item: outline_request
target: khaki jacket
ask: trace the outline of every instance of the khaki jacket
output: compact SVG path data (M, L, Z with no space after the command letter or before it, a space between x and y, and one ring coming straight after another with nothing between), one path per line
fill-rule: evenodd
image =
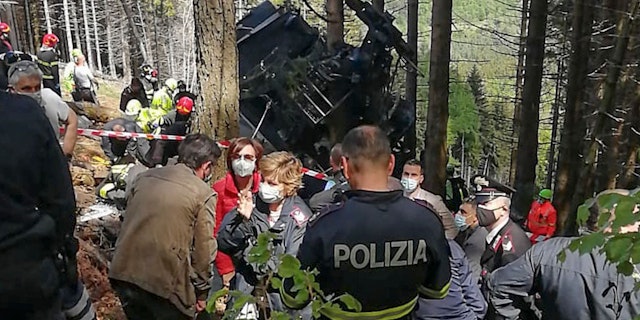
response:
M122 227L117 240L115 254L111 265L109 277L136 285L146 291L169 300L186 315L194 316L196 299L205 299L209 288L209 281L212 275L211 268L217 249L217 244L212 232L215 222L215 209L217 196L209 186L194 174L194 171L183 164L179 164L147 171L139 175L128 191L127 206Z
M414 196L408 196L413 200L422 200L426 202L432 206L436 212L440 217L444 227L445 233L447 239L455 239L458 233L458 230L455 225L453 215L446 206L441 197L426 190L419 188Z

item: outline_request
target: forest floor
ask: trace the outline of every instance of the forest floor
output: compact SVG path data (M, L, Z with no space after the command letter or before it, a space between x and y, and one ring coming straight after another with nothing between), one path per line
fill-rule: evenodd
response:
M79 273L84 284L89 292L98 316L98 320L126 320L120 302L109 283L108 276L109 264L115 243L115 239L119 226L119 219L112 217L108 217L85 222L79 222L76 234L80 241L80 248L77 256ZM96 187L107 175L109 171L107 158L100 147L100 141L98 137L88 137L80 136L75 147L71 170L77 205L79 214L84 214L90 206L96 203ZM102 81L98 94L98 98L101 104L97 109L85 103L84 107L93 123L92 128L100 128L108 121L119 116L119 96L123 83ZM64 96L65 101L71 101L70 96Z

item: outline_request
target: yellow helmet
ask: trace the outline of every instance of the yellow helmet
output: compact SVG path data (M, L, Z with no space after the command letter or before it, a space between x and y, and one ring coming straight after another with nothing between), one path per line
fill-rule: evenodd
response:
M170 89L168 90L174 91L176 90L178 86L178 82L177 80L173 78L170 78L165 81L165 86Z

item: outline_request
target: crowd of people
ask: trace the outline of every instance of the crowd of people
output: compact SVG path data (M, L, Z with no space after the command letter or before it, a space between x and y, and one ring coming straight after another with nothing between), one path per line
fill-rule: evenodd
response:
M396 165L387 134L373 124L353 128L330 152L331 180L312 192L304 181L303 165L296 155L286 151L266 151L260 142L243 136L232 140L224 157L219 145L207 135L189 132L189 122L196 98L181 82L167 78L161 87L156 69L143 64L139 74L121 94L120 109L123 116L106 124L105 129L117 132L156 132L186 136L182 142L128 138L103 138L102 147L112 163L112 175L97 189L101 198L118 201L124 212L108 276L128 319L207 319L206 304L216 291L226 288L258 297L237 307L236 319L265 319L271 311L285 312L296 319L312 319L312 296L300 296L293 279L283 278L280 287L265 286L266 277L278 270L278 260L284 253L298 257L302 269L319 271L315 279L326 297L349 293L359 301L363 310L349 310L346 305L319 310L321 319L632 319L640 314L640 296L634 287L639 271L630 276L620 275L602 252L568 253L563 263L556 258L573 238L554 237L556 217L551 190L541 189L523 225L510 219L512 189L481 176L472 177L473 192L452 211L441 197L422 188L426 169L416 159L405 162L400 178L391 176ZM38 58L13 51L4 33L10 30L0 23L0 48L9 47L3 57L7 90L0 93L0 113L7 122L0 129L0 148L12 156L0 158L0 258L7 263L0 264L0 314L9 319L95 319L95 313L77 273L75 229L75 202L68 163L76 136L77 118L60 98L59 78L49 76L59 71L49 56L58 39L46 34ZM271 233L271 261L256 265L250 257L260 234ZM76 94L89 100L95 80L76 67ZM237 294L216 300L216 313L235 307ZM224 160L229 171L219 181L211 181L214 166ZM600 213L597 200L591 209L592 231ZM623 233L638 232L638 223L621 228ZM65 136L60 137L60 123L66 126Z

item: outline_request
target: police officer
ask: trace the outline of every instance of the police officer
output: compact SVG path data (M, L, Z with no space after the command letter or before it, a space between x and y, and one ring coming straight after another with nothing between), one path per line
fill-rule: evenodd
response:
M485 188L476 193L478 224L486 228L489 232L485 239L486 241L486 247L480 261L482 268L481 275L483 283L483 290L485 294L487 293L486 284L486 279L491 272L514 261L522 255L531 247L531 243L528 238L525 232L509 218L511 200L506 192L491 188ZM485 319L495 319L494 309L490 308Z
M393 171L395 159L391 153L388 138L380 128L373 126L361 126L351 130L345 137L342 143L343 152L342 163L344 174L352 189L346 193L347 201L322 211L309 224L297 256L303 269L318 269L317 281L325 295L350 293L362 304L362 312L325 310L320 313L327 319L406 319L413 311L419 296L432 299L442 299L447 295L450 283L449 249L442 226L436 213L404 197L401 190L389 191L387 178ZM293 299L291 279L285 279L281 292L284 303L293 308L304 307Z

